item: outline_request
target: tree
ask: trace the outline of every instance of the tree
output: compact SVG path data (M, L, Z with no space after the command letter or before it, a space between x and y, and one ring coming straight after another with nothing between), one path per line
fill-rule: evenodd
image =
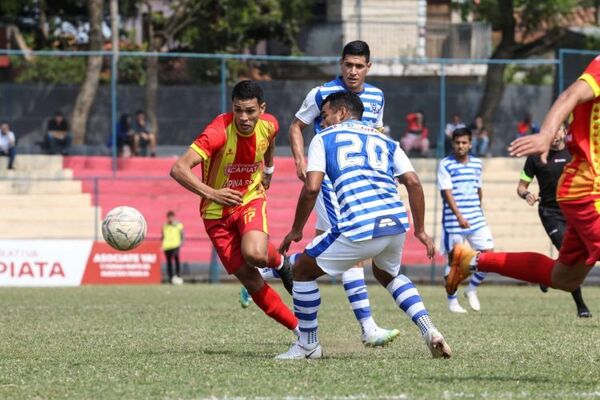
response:
M149 38L149 51L159 51L165 47L175 46L196 52L209 53L240 53L263 39L278 39L287 44L297 53L296 37L302 23L308 17L313 0L259 0L255 1L239 0L175 0L170 2L171 12L167 15L155 12L152 8L150 1L144 0L143 3L148 13L146 20L146 28ZM156 95L158 87L159 62L157 57L149 57L147 61L146 78L146 108L148 116L155 130L159 130L156 115Z
M102 56L88 56L87 61L86 73L84 81L80 87L75 103L72 118L73 143L77 144L84 144L88 116L97 91L103 59ZM101 26L103 16L104 4L104 0L88 0L88 11L90 24L89 47L90 51L98 51L102 50L103 39Z
M564 18L575 6L579 5L582 1L574 0L480 0L479 4L468 2L463 2L459 5L462 9L464 19L471 11L476 20L489 22L494 30L499 30L501 34L501 40L492 55L491 59L523 59L542 54L553 49L565 35L565 27L560 24ZM490 64L487 69L486 80L483 97L479 106L478 114L482 115L486 126L492 126L491 120L502 98L505 87L504 74L507 64ZM536 33L535 39L532 39L532 33ZM515 14L519 16L518 22Z

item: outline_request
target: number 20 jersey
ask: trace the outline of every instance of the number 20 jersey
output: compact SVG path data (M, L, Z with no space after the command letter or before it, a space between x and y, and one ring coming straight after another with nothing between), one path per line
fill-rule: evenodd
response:
M360 241L378 237L398 234L408 231L409 227L407 212L397 193L395 177L414 170L408 158L396 142L360 121L353 120L329 127L313 138L309 147L307 172L315 171L324 172L331 182L339 204L339 214L337 222L331 229L338 231L352 241Z

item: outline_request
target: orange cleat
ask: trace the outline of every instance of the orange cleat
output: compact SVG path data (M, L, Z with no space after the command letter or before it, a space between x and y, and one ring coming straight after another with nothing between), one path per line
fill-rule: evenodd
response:
M471 275L470 264L471 259L478 253L474 250L461 244L456 244L453 249L453 257L450 266L450 271L447 277L445 286L447 294L451 295L455 293L460 283Z

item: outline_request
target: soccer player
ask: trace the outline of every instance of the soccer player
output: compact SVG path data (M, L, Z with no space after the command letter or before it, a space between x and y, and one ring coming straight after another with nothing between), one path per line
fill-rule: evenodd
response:
M464 126L453 131L452 136L452 154L440 161L437 179L443 202L442 225L442 252L448 254L448 264L452 259L452 249L455 244L468 242L471 247L482 252L493 251L494 244L481 207L482 195L482 163L480 159L470 155L472 144L472 132ZM471 308L475 311L480 311L480 304L477 294L477 288L485 278L485 273L479 272L472 276L468 287L464 293L467 298ZM468 312L459 304L457 292L448 295L448 307L451 312L460 313ZM450 268L446 267L446 276Z
M571 159L571 155L566 147L564 140L566 129L563 123L558 130L550 147L546 164L542 163L539 155L530 155L526 160L524 168L521 174L516 193L532 207L539 200L538 213L543 226L556 249L560 250L567 223L556 200L556 194L557 184L564 167ZM579 287L571 293L576 305L578 317L587 318L592 316L583 299L581 287ZM537 178L540 190L538 197L527 189L534 178ZM541 288L543 292L547 292L548 288L542 284Z
M408 277L399 274L402 249L408 228L408 214L397 193L395 179L406 186L413 216L415 235L426 247L428 257L433 257L435 250L432 240L424 230L424 197L421 184L409 160L396 142L361 121L363 105L359 97L350 92L340 92L330 95L323 101L321 114L325 125L330 127L314 137L309 147L306 179L298 201L293 225L280 246L280 251L287 251L292 241L301 241L303 228L316 202L325 174L330 180L340 205L340 215L332 227L314 239L297 259L293 267L294 283L293 292L294 310L299 321L300 338L287 352L279 355L279 359L321 358L322 352L318 337L317 315L321 299L316 279L324 274L339 275L361 260L372 259L373 275L390 293L399 307L409 316L418 327L434 357L450 357L451 351L443 337L434 326L418 292Z
M297 176L303 181L306 176L306 161L304 155L304 148L303 129L312 124L316 136L323 130L321 111L324 100L333 93L340 92L352 92L358 95L364 106L362 121L367 125L382 130L383 126L384 94L381 90L365 82L366 77L371 66L369 45L365 42L359 40L348 43L344 46L340 60L341 74L335 79L320 86L313 88L307 95L290 126L289 133L292 151L296 166ZM346 294L362 332L361 337L364 344L370 346L378 346L387 344L400 334L396 329L389 330L380 328L373 319L362 264L355 267L342 274L342 281ZM332 227L339 217L339 205L329 179L326 175L316 205L317 218L316 227L316 237Z
M227 272L236 276L247 289L255 302L266 314L290 330L296 330L298 322L293 313L283 302L278 294L263 279L256 268L268 266L277 268L287 290L291 291L291 267L268 240L265 187L269 184L273 170L273 154L278 126L278 122L272 115L265 113L266 105L261 87L255 81L245 80L235 85L232 92L232 112L218 115L196 139L186 153L176 161L171 170L171 176L184 187L202 198L200 209L206 230ZM202 179L196 176L192 169L202 163Z
M512 142L508 151L514 156L540 154L542 163L546 163L550 146L559 127L571 115L567 145L573 157L563 170L558 184L557 200L568 225L556 261L542 254L530 252L516 253L480 253L456 244L450 273L446 282L446 292L453 293L461 281L475 271L494 272L517 279L571 292L579 287L593 266L600 258L600 217L598 204L600 200L600 113L600 55L590 63L581 76L556 99L543 123L539 134L522 137Z

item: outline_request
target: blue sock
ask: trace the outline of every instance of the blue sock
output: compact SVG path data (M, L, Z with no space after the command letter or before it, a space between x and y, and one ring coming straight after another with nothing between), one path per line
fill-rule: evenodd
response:
M387 290L389 291L397 305L405 312L420 329L422 336L429 330L434 328L429 316L428 312L424 305L421 297L416 288L410 279L404 275L399 275L387 285Z
M360 324L363 332L368 332L378 328L372 316L368 294L364 277L364 268L352 268L343 273L342 278L344 288L349 302L356 318Z
M321 302L320 292L316 281L309 281L307 282L293 281L293 296L294 312L298 320L298 325L300 333L300 342L304 348L314 348L318 343L318 324L317 315Z
M483 282L487 275L485 272L475 272L471 277L469 285L467 289L468 290L476 290L479 285Z

